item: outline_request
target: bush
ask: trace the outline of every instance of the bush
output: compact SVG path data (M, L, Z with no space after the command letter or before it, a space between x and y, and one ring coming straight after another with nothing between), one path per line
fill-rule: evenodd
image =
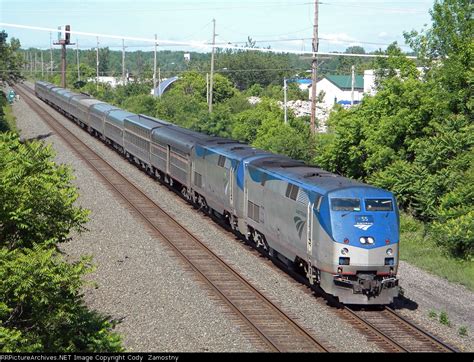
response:
M112 332L115 322L108 317L88 309L83 302L81 291L84 286L83 276L93 270L89 259L83 259L69 265L58 250L58 243L67 241L71 230L82 231L87 220L87 211L74 205L78 196L76 188L71 185L72 175L70 168L56 165L53 161L54 154L50 146L45 147L40 141L20 142L17 135L3 132L0 136L0 322L0 344L2 352L117 352L123 350L119 336Z

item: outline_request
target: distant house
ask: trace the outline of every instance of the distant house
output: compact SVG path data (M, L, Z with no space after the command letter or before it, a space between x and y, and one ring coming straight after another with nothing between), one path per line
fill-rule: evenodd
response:
M324 93L323 104L320 105L329 111L336 103L343 104L350 104L352 95L352 75L327 75L317 83L316 89L318 94L323 91ZM364 89L364 77L360 75L355 75L354 94L354 103L359 103L363 97ZM311 101L311 88L309 94L309 98Z
M372 69L368 70L364 70L364 93L368 95L374 95L377 93L376 84L376 70ZM421 75L425 74L426 69L422 67L415 68L419 71L420 75L420 79L422 79ZM400 71L399 69L395 69L396 74L400 76Z
M110 85L112 89L113 88L117 87L119 85L123 85L123 81L120 79L115 77L107 76L100 76L97 78L98 77L90 78L89 77L88 82L94 82L99 81L97 82L107 84Z

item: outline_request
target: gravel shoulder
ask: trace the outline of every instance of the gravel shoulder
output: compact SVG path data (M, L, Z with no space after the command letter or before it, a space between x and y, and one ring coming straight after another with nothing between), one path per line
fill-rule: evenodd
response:
M124 318L116 329L124 335L127 348L136 351L168 350L179 351L254 351L260 348L250 343L230 319L226 310L215 303L209 293L193 283L187 270L161 242L154 240L143 230L143 226L131 217L125 207L113 197L105 186L53 135L45 140L53 143L58 153L57 162L72 164L81 194L79 204L92 210L91 220L87 226L91 231L75 237L64 249L74 257L84 254L93 255L98 268L92 277L99 287L85 292L88 304L119 319ZM64 119L63 124L71 130L146 193L151 198L208 245L216 253L221 256L283 309L298 318L299 323L312 330L314 334L343 352L374 351L379 350L356 330L338 318L336 311L327 306L324 301L307 292L307 288L294 282L287 274L278 270L266 259L258 255L175 195L148 177L98 141L81 131L72 123ZM405 292L405 299L397 304L398 311L420 324L424 328L464 351L472 351L473 315L472 307L473 293L460 286L451 284L401 261L400 268L400 280ZM13 106L23 137L32 137L51 132L21 100ZM429 310L445 310L454 324L450 327L446 327L428 317ZM468 329L468 337L457 337L457 328L464 324Z
M461 285L455 284L426 272L408 263L401 261L399 271L400 284L404 292L404 298L399 299L395 305L398 312L414 321L431 333L442 338L446 342L456 347L463 352L474 352L474 293ZM450 322L449 326L440 323L439 318L441 312L445 312ZM459 335L459 327L466 327L468 335L463 337ZM432 312L436 313L437 317L429 317Z

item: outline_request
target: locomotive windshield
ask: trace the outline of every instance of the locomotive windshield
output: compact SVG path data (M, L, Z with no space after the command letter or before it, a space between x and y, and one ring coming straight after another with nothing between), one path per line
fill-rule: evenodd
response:
M360 211L360 199L344 198L333 198L335 199L331 199L331 207L333 211Z
M393 204L391 199L368 199L366 200L365 201L365 207L366 211L393 211Z

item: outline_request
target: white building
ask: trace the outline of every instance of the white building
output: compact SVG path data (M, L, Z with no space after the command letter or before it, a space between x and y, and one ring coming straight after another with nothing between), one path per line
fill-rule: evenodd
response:
M316 89L318 95L322 92L324 92L324 96L322 104L320 102L319 105L327 110L329 110L337 103L345 105L349 104L350 105L352 97L352 77L349 75L327 75L317 83ZM364 92L364 77L359 75L355 75L354 96L354 103L359 103L362 99ZM311 89L309 89L309 98L311 101Z
M364 71L363 82L363 90L365 94L373 96L377 93L375 81L376 79L375 69L370 69L372 70L366 70ZM420 77L425 71L426 70L422 67L417 67L418 73L419 71ZM397 75L400 75L400 71L401 70L397 69L395 71Z
M114 88L119 85L123 85L123 81L120 79L114 77L106 76L100 76L97 78L98 77L90 78L89 77L88 82L94 82L99 81L97 82L107 84L109 85L113 88Z

